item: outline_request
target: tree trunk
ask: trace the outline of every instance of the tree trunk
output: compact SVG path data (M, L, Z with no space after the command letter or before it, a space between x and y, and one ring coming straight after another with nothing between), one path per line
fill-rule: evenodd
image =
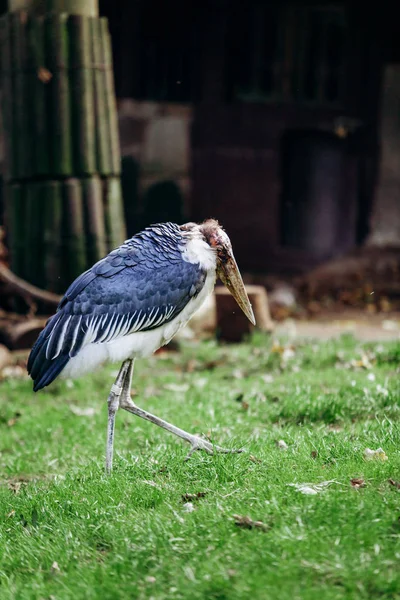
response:
M4 177L6 193L6 226L12 266L15 274L36 285L57 293L64 291L73 278L126 238L120 178L120 155L110 41L107 20L98 16L98 0L9 0L9 12L1 18L1 61L6 154Z

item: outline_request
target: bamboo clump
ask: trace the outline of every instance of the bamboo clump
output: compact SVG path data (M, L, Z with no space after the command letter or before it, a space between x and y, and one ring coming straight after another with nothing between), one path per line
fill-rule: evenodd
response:
M12 270L19 276L36 285L54 292L62 292L75 277L125 238L125 229L120 181L120 157L112 63L111 42L106 19L84 15L52 14L39 16L19 11L5 14L0 20L2 98L5 144L4 176L6 197L6 218Z

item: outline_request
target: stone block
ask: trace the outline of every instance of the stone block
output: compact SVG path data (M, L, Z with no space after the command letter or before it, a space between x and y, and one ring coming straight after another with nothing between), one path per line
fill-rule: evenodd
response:
M235 300L227 288L218 286L215 290L216 306L216 324L217 336L221 341L234 342L238 342L257 328L258 329L265 332L272 332L274 326L270 314L267 293L263 286L247 285L246 290L255 315L256 325L255 327L250 323L237 304Z

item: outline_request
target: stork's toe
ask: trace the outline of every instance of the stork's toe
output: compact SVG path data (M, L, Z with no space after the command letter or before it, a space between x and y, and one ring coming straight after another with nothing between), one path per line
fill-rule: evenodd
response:
M235 453L241 453L245 451L244 449L230 449L221 447L217 445L214 445L210 442L200 437L196 436L191 436L191 448L185 459L185 461L189 460L194 453L194 452L203 450L209 454L220 453L226 454Z

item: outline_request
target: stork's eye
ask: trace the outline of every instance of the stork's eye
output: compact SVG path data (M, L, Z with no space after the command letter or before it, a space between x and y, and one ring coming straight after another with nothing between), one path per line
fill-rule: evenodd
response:
M228 252L226 248L222 246L221 248L221 245L218 249L218 257L221 262L224 263L228 260Z

